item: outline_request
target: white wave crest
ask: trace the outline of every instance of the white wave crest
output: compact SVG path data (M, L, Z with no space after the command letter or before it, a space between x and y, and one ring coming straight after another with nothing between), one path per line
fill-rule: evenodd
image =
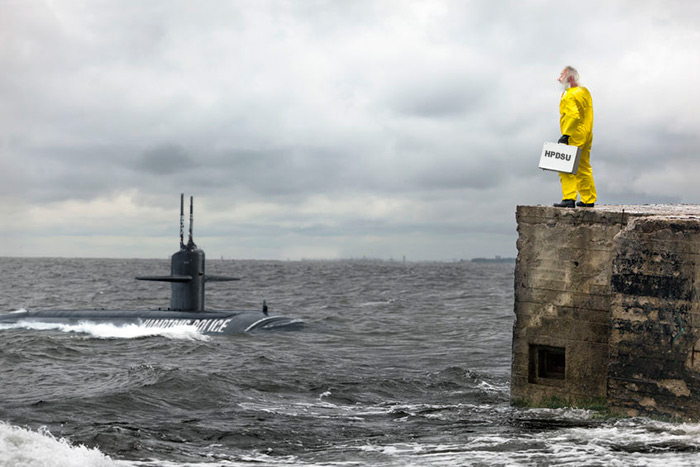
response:
M76 333L87 334L93 337L103 339L129 339L158 336L176 340L200 340L205 341L211 338L199 332L195 326L181 325L170 327L147 327L143 325L129 324L119 326L107 323L98 323L86 321L75 324L19 321L21 322L10 324L0 324L0 330L7 329L53 330L69 333Z
M37 432L0 422L0 466L53 467L109 467L130 465L122 462L113 460L108 456L96 449L88 448L82 445L74 446L64 439L57 439L46 429L41 429Z

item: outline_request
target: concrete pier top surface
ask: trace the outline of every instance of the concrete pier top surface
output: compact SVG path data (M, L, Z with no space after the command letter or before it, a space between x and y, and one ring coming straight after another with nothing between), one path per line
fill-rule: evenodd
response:
M518 208L532 209L561 212L576 213L591 212L622 213L636 215L695 217L700 216L700 204L654 204L632 205L610 205L596 204L594 208L559 208L551 206L537 205L530 206L526 205L518 206Z

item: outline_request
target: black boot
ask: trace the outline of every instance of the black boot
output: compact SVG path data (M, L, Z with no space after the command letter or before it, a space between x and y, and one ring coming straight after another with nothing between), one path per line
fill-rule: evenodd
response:
M595 203L585 203L581 201L577 201L579 202L576 202L576 206L579 207L590 207L590 208L594 207Z
M554 203L553 205L554 207L571 208L575 208L576 204L575 200L571 199L564 199L559 203Z

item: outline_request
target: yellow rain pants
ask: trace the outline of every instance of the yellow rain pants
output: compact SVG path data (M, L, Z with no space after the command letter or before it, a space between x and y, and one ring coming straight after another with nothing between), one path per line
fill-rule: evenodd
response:
M590 161L590 154L593 137L592 131L593 123L593 111L591 95L585 87L571 87L563 93L560 103L560 126L562 135L569 135L569 145L581 147L581 154L577 174L560 173L562 189L562 199L571 199L576 200L578 193L582 202L587 204L596 202L597 196Z

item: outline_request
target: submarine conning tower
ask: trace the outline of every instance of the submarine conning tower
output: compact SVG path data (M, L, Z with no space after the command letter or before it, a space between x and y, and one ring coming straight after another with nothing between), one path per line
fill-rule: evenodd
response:
M144 276L135 278L141 280L171 282L171 293L170 310L177 311L200 312L205 311L205 283L209 281L234 281L240 279L231 277L219 276L206 276L205 271L205 254L203 250L197 247L193 240L193 197L190 197L189 233L187 243L184 242L184 194L181 194L180 225L180 250L171 256L171 276Z

